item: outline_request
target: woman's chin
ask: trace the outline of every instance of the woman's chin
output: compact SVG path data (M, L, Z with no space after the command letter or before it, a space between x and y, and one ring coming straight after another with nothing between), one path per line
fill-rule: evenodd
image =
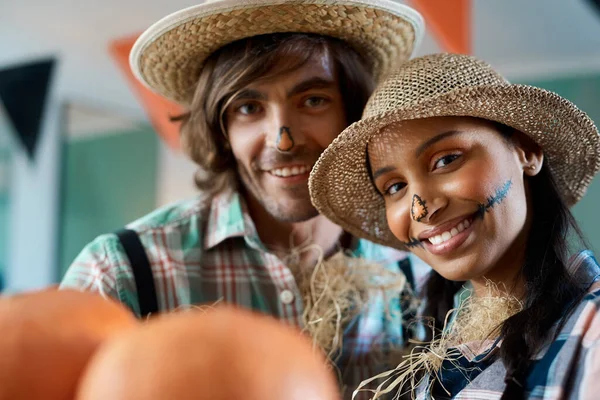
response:
M478 278L484 274L483 270L478 267L480 263L473 260L460 259L460 260L449 261L442 264L431 262L429 265L444 278L451 281L467 281Z

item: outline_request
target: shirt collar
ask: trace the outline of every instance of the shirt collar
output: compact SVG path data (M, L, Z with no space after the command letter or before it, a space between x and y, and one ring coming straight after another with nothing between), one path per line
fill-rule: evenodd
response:
M226 190L214 196L211 202L205 234L204 245L204 250L208 250L231 238L244 238L249 246L262 251L268 251L259 237L254 223L251 218L242 195L238 191ZM367 257L376 261L387 262L404 259L407 253L376 245L366 240L357 238L353 236L347 250L355 257Z
M588 250L580 252L571 258L568 263L567 268L573 275L575 281L581 283L587 291L600 277L600 267L592 252ZM476 360L481 361L495 354L502 343L501 337L493 340L486 340L479 342L468 343L458 346L458 350L470 361ZM465 296L466 289L462 289L455 296L455 304L461 304L469 295ZM548 348L544 348L536 355L536 359L541 358Z
M568 265L568 269L573 275L576 282L580 282L586 290L590 288L592 284L600 278L600 267L592 252L590 250L586 250L580 252L571 259Z
M204 249L208 250L231 238L242 237L246 239L248 243L254 247L262 247L255 226L250 217L247 211L246 205L240 193L236 191L228 190L218 194L212 199L205 232Z

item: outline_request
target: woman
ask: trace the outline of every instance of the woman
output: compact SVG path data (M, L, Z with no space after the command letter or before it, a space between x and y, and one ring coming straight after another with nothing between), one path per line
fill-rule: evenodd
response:
M551 92L528 86L510 84L487 64L465 55L438 54L412 60L380 85L368 103L362 120L348 127L323 154L310 175L311 196L317 209L349 232L382 244L409 250L434 268L424 288L423 316L432 318L437 332L444 331L423 352L413 354L388 375L376 397L388 390L413 387L420 398L503 399L537 398L552 399L592 399L600 393L600 313L600 268L589 251L569 254L572 232L582 237L568 208L581 199L600 165L600 142L597 128L587 116L568 101ZM460 298L465 286L472 295L461 305Z

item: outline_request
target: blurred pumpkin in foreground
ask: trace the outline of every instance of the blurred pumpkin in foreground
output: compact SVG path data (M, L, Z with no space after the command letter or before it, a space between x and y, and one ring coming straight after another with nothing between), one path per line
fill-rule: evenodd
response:
M324 357L314 351L309 340L298 331L270 317L227 306L221 306L205 311L191 311L158 317L140 328L104 344L92 360L82 380L77 400L187 400L230 400L234 399L255 400L339 400L338 387L332 371L328 368Z
M76 391L79 379L93 353L103 341L139 324L132 313L118 303L108 300L97 294L50 289L0 298L0 400L27 399L62 400L73 399Z

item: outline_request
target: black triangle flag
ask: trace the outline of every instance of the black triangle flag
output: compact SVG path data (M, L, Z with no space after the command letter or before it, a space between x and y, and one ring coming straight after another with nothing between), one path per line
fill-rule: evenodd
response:
M7 115L30 158L33 158L40 133L41 124L53 68L56 60L51 58L0 69L0 97Z
M600 0L588 0L588 2L592 4L596 11L600 13Z

